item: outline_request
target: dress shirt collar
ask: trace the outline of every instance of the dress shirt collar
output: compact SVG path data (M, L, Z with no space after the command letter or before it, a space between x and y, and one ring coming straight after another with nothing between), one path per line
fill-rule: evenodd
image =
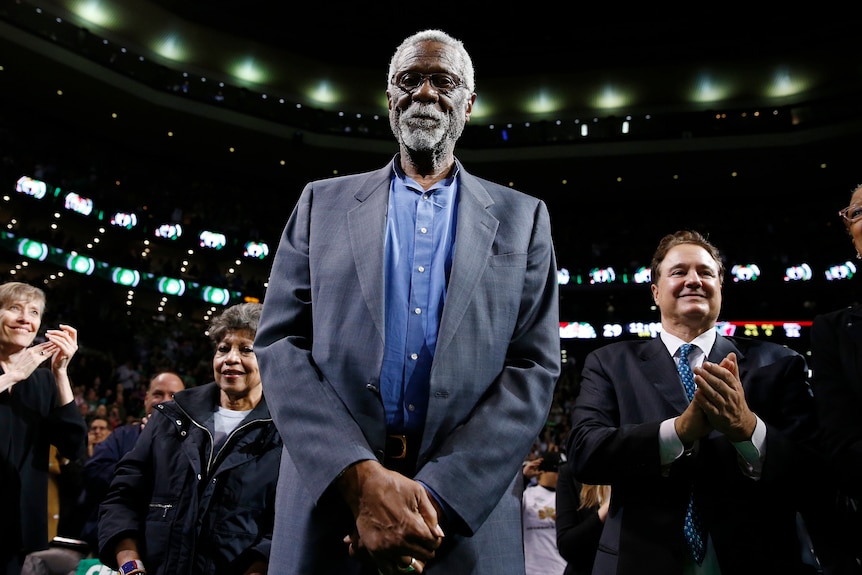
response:
M703 353L703 357L708 356L716 340L717 332L715 328L705 331L690 342L687 342L665 331L660 332L659 336L672 357L676 357L679 349L682 344L686 343L690 343L694 345Z
M458 176L460 168L457 162L454 164L450 174L445 178L426 191L414 180L406 175L400 165L400 155L397 154L393 160L393 167L394 177L398 185L405 187L417 193L422 194L426 193L435 195L435 200L440 196L448 196L443 201L452 195L451 193ZM445 190L445 194L437 193L441 190Z

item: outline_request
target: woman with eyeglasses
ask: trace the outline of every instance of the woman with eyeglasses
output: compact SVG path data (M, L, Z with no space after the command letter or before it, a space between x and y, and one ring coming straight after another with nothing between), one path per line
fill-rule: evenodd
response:
M841 494L838 499L839 512L845 527L841 535L847 537L846 544L853 552L857 565L862 561L862 511L858 510L862 500L862 414L862 305L857 304L816 316L811 329L812 375L811 383L823 436L823 445L829 460L831 473L837 479ZM857 258L862 259L862 184L852 191L849 205L838 213L851 240Z

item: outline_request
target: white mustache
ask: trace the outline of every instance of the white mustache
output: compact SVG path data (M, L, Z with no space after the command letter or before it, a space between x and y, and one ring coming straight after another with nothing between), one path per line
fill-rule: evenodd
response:
M418 104L405 111L402 115L402 120L426 120L431 119L439 122L444 120L446 116L444 113L434 108L433 105L427 104Z

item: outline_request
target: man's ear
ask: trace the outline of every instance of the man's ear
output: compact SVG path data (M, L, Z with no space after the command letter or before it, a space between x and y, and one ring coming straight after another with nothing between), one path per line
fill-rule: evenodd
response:
M477 97L476 93L471 93L471 94L467 101L465 117L466 122L469 122L471 118L473 106Z

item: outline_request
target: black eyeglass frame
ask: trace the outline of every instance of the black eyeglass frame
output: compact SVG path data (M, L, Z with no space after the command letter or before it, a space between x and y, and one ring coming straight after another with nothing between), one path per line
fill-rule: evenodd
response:
M447 95L462 87L465 87L463 80L455 74L443 72L425 73L407 70L399 73L392 78L392 83L406 93L411 94L425 84L426 80L430 81L432 87L439 93ZM404 80L410 77L415 77L415 82L405 83Z

